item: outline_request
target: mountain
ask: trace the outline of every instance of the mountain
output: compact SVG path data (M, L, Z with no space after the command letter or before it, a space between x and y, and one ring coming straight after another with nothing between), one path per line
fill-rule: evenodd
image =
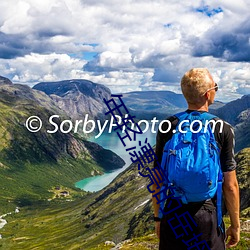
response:
M95 119L104 120L107 108L104 102L103 103L103 98L110 99L111 92L108 88L103 85L94 83L87 80L74 79L72 80L68 80L56 82L43 82L39 83L33 87L33 89L42 91L51 97L58 107L64 111L70 117L74 119L82 119L87 113L90 119Z
M184 110L187 106L186 102L183 95L179 94L169 91L139 91L135 92L123 93L123 100L126 106L137 119L152 119L154 116L158 119L163 119L172 114Z
M250 93L249 95L245 95L243 96L239 99L232 101L228 103L222 107L213 112L221 118L228 122L232 125L234 126L237 125L238 121L237 119L241 112L250 108Z
M22 84L0 84L0 179L2 194L0 198L0 212L17 205L30 204L39 200L43 200L51 197L50 189L55 186L62 186L74 189L74 183L84 178L122 167L125 163L119 156L111 152L94 143L87 141L78 134L68 133L64 133L59 130L55 133L48 133L47 130L53 131L55 127L49 121L49 117L56 114L60 117L52 121L59 127L64 119L69 119L67 115L55 105L54 101L44 93L40 91L34 90ZM26 127L26 120L31 116L39 116L43 124L41 130L35 133L30 132ZM37 123L33 123L32 126L37 126Z
M215 102L211 105L209 107L210 112L215 112L212 110L216 110L223 107L223 106L226 104L220 101L213 101Z
M250 108L248 108L240 113L237 118L236 123L237 121L237 125L235 127L235 134L236 140L235 151L237 152L242 149L248 147L250 147Z
M218 109L213 111L214 114L228 122L233 126L234 126L236 143L235 146L235 151L237 152L242 149L250 146L250 95L245 95L241 97L241 98L228 103L222 107Z
M103 121L109 118L103 114L107 111L107 108L103 101L103 98L110 99L111 92L107 87L85 80L76 79L74 80L68 80L57 82L45 82L37 84L32 88L42 91L51 97L51 98L59 108L66 112L68 116L75 120L84 118L88 114L88 119L96 119ZM155 117L159 120L164 119L169 116L187 109L187 104L182 94L177 94L170 91L139 91L135 92L123 93L123 100L132 115L135 115L137 119L144 119L149 120ZM243 148L250 146L250 142L245 135L250 133L249 128L249 119L244 119L245 115L250 107L250 95L246 95L241 98L225 104L216 100L209 108L210 112L214 114L235 126L236 142L236 153Z
M111 91L103 85L94 83L88 80L74 79L72 80L67 80L56 82L40 82L32 88L34 89L42 91L51 97L60 109L64 110L68 115L70 117L75 120L84 117L87 113L90 119L98 119L102 121L108 118L104 114L107 110L107 108L103 101L103 98L110 99ZM182 94L177 94L170 91L138 91L136 92L123 93L123 101L133 115L135 115L139 119L152 119L153 117L157 117L157 119L163 119L172 114L182 111L188 107ZM215 110L223 106L224 104L220 102L216 102L211 107L211 109Z
M131 111L131 113L140 119L152 119L154 116L158 119L164 119L169 116L187 109L187 104L185 99L182 94L177 94L173 92L169 91L138 91L136 92L123 93L123 100L125 104ZM219 108L224 106L224 103L216 101L213 105L209 106L211 110L215 110Z
M4 77L0 76L0 85L3 84L13 84L9 79Z

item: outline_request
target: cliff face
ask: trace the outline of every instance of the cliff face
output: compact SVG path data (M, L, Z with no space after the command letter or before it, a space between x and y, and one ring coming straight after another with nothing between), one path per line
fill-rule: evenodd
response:
M61 109L66 112L68 116L74 119L79 119L83 118L87 113L90 119L97 119L104 120L105 116L104 114L106 111L106 106L103 101L103 98L110 99L111 92L108 88L103 85L94 83L90 81L84 80L64 80L66 81L54 82L44 82L37 84L32 88L38 90L45 92L48 96L49 94L53 100L57 105Z

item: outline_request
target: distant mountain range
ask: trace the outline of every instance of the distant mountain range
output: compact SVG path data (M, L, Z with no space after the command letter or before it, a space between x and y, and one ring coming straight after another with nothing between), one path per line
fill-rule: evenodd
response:
M187 104L185 99L182 94L177 94L173 92L169 91L139 91L135 92L123 93L123 100L126 105L137 118L144 119L151 119L156 116L159 119L164 119L169 116L176 113L183 111L187 108ZM224 106L225 104L221 102L216 101L212 106L211 104L210 110L215 110Z
M32 88L42 91L50 96L57 106L64 111L67 115L73 119L77 119L82 118L85 114L89 114L90 118L103 120L107 119L104 114L107 110L107 108L103 101L103 98L110 99L111 92L107 87L85 80L74 79L57 82L47 82L39 83ZM138 91L136 92L122 93L124 102L131 114L135 115L137 119L147 119L149 120L155 117L160 120L165 119L169 116L186 109L187 105L183 95L168 91ZM250 139L244 135L250 135L250 129L248 116L250 107L250 95L246 95L241 98L225 104L221 102L217 101L209 107L210 112L230 123L235 127L236 141L236 152L246 147L250 147Z
M183 95L179 94L169 91L140 91L136 92L123 93L123 100L126 105L137 118L142 119L150 119L156 116L159 119L165 119L168 115L179 112L180 110L184 110L187 106L186 102Z
M237 152L242 149L248 147L250 147L250 114L250 94L246 95L241 98L228 103L222 107L211 112L228 122L232 125L234 126L236 140L235 151Z
M103 85L94 83L87 80L74 79L56 82L40 82L32 88L44 92L47 96L47 103L54 103L50 105L55 106L66 113L67 116L74 120L81 119L87 114L89 115L89 119L102 120L109 119L109 117L105 115L107 108L103 101L103 98L110 99L111 91ZM187 105L183 95L174 93L170 91L143 91L139 92L123 93L123 101L133 115L135 115L137 119L147 119L149 120L155 117L160 120L165 118L175 113L180 112L186 109ZM250 147L250 138L245 136L250 134L249 118L250 100L250 95L246 95L241 98L225 104L217 101L212 105L210 107L210 112L230 123L235 127L236 141L236 152L246 147ZM1 76L0 81L6 84L11 84L11 81Z
M56 82L42 82L37 84L32 88L34 89L42 91L51 97L58 107L63 110L73 119L79 119L85 115L88 114L90 118L103 120L108 118L104 114L107 110L107 108L103 101L103 97L109 101L111 93L109 89L103 85L94 83L87 80L73 79L71 80L67 80ZM151 119L156 116L159 119L164 119L169 115L186 109L187 105L183 95L168 91L142 91L136 92L122 93L124 102L132 114L136 115L137 119ZM223 106L224 104L220 102L216 102L211 107L211 109L217 109Z

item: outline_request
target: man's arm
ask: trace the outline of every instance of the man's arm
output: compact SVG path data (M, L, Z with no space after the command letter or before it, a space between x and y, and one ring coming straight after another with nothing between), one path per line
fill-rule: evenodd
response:
M240 211L239 192L239 188L236 176L236 171L234 170L235 171L224 172L224 178L223 189L224 197L227 209L230 217L231 225L227 230L226 233L226 241L229 237L229 240L226 246L228 248L236 246L240 239L240 224L239 215Z

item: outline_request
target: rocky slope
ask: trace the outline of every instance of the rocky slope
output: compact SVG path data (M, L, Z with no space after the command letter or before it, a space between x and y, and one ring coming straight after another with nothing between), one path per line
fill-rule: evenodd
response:
M106 106L103 101L103 98L110 99L111 92L108 88L103 85L94 83L90 81L77 79L69 80L55 82L43 82L39 83L32 88L44 92L51 97L56 104L60 108L66 112L68 116L74 119L83 119L86 114L88 114L90 119L95 119L104 120L105 116L104 114L106 111Z
M214 113L220 117L234 126L238 123L238 120L237 120L240 113L250 108L250 93L249 95L245 95L241 98L230 102L215 111Z
M108 88L100 84L97 84L90 81L78 79L74 79L72 80L68 80L56 82L44 82L36 84L33 88L44 92L54 100L58 107L65 111L68 115L70 117L76 120L82 118L87 114L92 119L98 119L103 121L108 117L103 115L106 112L107 108L103 101L103 98L110 99L111 92ZM170 115L185 110L187 105L183 95L168 91L142 91L138 92L122 93L125 104L132 114L135 115L139 119L152 119L153 117L157 117L157 119L163 119ZM215 110L223 106L224 104L220 102L216 102L210 109Z
M241 207L241 211L246 210L245 216L246 216L250 217L250 169L250 148L246 148L242 150L236 155L237 169L237 176L240 188L240 193L241 203L240 201Z
M250 95L246 95L241 98L228 103L222 107L218 109L213 111L214 114L228 122L233 126L234 126L235 132L235 137L236 141L235 152L237 152L242 149L250 146L250 115L249 117L250 109Z
M0 84L13 84L9 79L4 77L0 76Z
M235 126L236 145L235 148L236 152L237 152L243 148L250 147L250 106L249 108L241 112L238 116L236 121L237 123Z

